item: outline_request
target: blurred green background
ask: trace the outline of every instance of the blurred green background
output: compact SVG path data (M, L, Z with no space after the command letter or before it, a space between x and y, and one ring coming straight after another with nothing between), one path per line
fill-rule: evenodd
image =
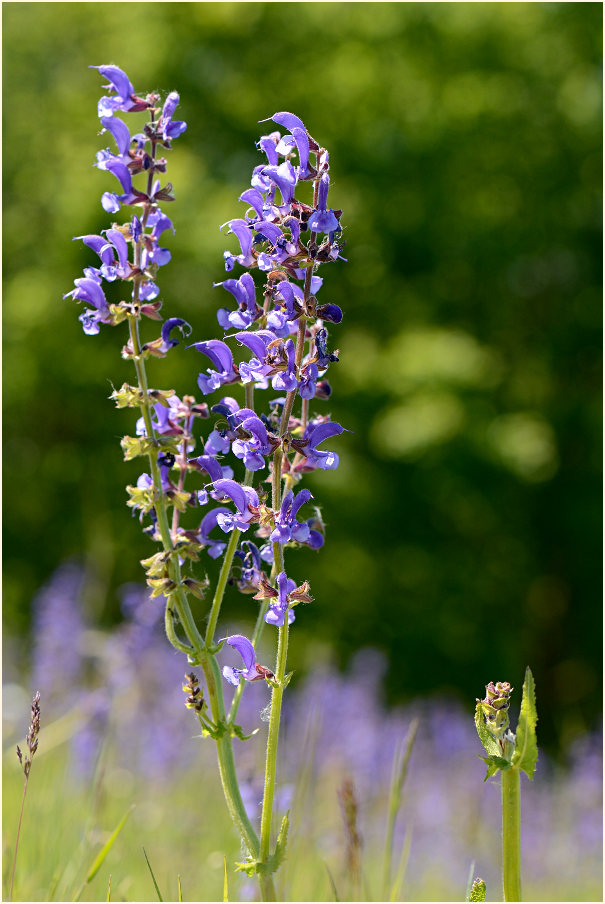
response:
M109 625L119 617L117 586L142 577L138 560L153 550L125 506L125 490L142 468L122 462L119 437L134 430L131 412L114 410L106 396L134 375L119 353L124 338L119 328L89 338L82 333L74 303L61 298L92 256L71 238L109 225L99 200L109 178L92 167L96 150L111 142L98 136L96 109L101 80L87 65L114 62L127 71L138 92L178 90L188 130L169 156L169 174L178 200L168 211L178 231L169 241L174 260L160 275L165 313L191 321L196 340L220 334L214 317L222 295L211 284L224 278L222 251L236 246L217 227L244 210L237 200L261 158L253 142L272 126L256 124L279 109L296 112L332 155L331 205L342 209L348 262L326 267L322 299L343 306L345 321L331 332L342 359L332 370L331 416L353 431L330 445L342 455L339 471L313 474L308 481L329 526L324 551L291 553L289 569L298 581L309 578L317 603L301 612L293 637L291 665L302 668L304 650L315 641L332 644L342 665L362 645L373 644L389 654L388 695L393 702L432 692L455 691L470 707L489 679L518 683L530 662L541 694L541 742L554 749L593 724L600 710L601 604L600 576L601 66L602 6L590 3L135 3L4 3L4 617L11 658L24 665L32 595L69 555L86 559L97 577L88 589L91 621ZM202 358L181 348L151 367L151 385L193 393ZM254 619L250 600L232 593L226 603L229 619Z

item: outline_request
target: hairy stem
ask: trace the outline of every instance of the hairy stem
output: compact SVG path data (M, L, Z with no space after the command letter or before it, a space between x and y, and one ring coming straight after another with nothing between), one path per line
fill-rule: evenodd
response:
M509 902L521 902L521 806L520 773L517 768L510 768L501 772L502 792L502 837L504 901Z

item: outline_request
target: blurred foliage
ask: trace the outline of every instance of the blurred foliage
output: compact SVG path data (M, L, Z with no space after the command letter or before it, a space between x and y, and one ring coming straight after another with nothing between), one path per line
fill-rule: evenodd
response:
M91 617L107 624L119 616L115 586L141 577L138 560L152 551L125 507L124 485L137 479L137 464L123 465L118 437L132 430L132 417L102 399L133 374L118 353L124 336L107 328L97 337L83 336L72 300L60 300L91 255L71 238L109 225L98 200L108 178L90 165L101 145L95 111L101 80L88 65L113 62L126 69L138 91L178 89L189 128L169 159L169 176L175 187L173 261L160 276L166 312L190 320L197 340L215 335L223 250L232 244L217 227L243 210L236 199L247 185L263 120L277 110L294 110L332 154L332 205L343 209L348 263L328 268L321 299L342 305L346 320L331 333L342 359L332 370L332 416L355 432L339 439L340 469L308 480L329 524L326 548L318 557L306 549L290 557L295 579L309 578L318 602L297 620L291 665L301 664L305 641L320 635L334 644L342 662L363 642L384 648L392 659L388 686L393 699L438 689L455 689L472 701L488 680L509 680L531 662L542 699L541 741L570 738L592 721L600 701L600 535L601 53L602 7L591 3L297 3L172 3L114 4L12 3L4 6L4 230L5 631L26 637L30 597L61 560L75 554L94 564L99 582L89 590ZM192 392L201 359L181 348L151 368L151 385ZM250 601L234 594L226 600L232 614L251 614Z

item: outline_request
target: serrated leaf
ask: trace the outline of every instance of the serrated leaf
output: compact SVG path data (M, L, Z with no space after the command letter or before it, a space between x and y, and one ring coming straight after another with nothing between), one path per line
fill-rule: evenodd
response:
M488 765L488 767L484 779L484 783L491 777L493 777L499 770L498 765L492 763Z
M271 859L271 865L274 871L277 870L285 858L288 838L289 824L289 811L286 811L282 821L276 843L275 851Z
M536 732L537 715L534 678L528 666L525 675L519 719L517 727L515 747L512 758L512 765L527 774L528 778L532 780L535 773L538 755Z
M511 765L508 760L500 756L493 755L488 757L478 756L487 764L488 768L487 773L484 779L484 783L489 778L496 774L500 770L506 770L511 768Z
M501 750L498 744L489 732L485 723L485 719L483 713L481 701L478 700L475 712L475 724L478 735L485 750L491 756L497 756L501 755Z

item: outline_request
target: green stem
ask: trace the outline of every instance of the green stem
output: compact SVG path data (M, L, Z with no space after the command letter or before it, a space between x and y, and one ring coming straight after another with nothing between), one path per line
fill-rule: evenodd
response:
M501 771L502 793L502 836L504 901L509 902L521 902L521 807L520 772L516 767Z
M211 608L205 638L206 645L212 644L221 606L231 567L241 533L238 529L234 529L225 552L224 557Z
M230 572L233 560L241 533L239 529L234 529L225 553L210 612L206 633L205 642L208 647L212 644L223 598ZM243 484L245 486L250 486L252 481L253 472L246 468Z
M273 686L267 748L265 778L261 827L259 860L263 864L267 863L270 851L271 829L273 805L276 777L277 757L281 710L284 688L284 683L287 655L289 626L286 612L283 626L279 627L277 662L275 678L277 686ZM270 894L268 883L272 876L261 873L259 877L263 901L275 900Z
M264 625L264 616L267 610L267 605L266 601L261 601L255 625L251 639L252 644L256 651ZM228 723L234 723L240 703L242 695L246 686L246 682L241 680L234 694L228 716Z
M219 770L228 809L232 820L238 829L251 856L257 858L259 851L259 842L258 837L248 817L240 792L235 767L231 736L227 732L216 740ZM209 702L213 720L218 725L225 724L224 713L225 712L221 677L216 658L205 651L202 656L201 663L205 676Z

